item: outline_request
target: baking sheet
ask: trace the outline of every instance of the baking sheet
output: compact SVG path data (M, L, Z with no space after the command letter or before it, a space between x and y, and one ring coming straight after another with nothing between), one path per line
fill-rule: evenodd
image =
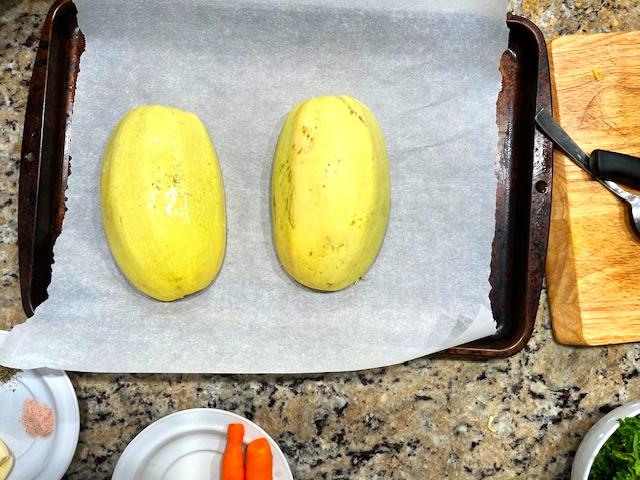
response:
M233 2L98 2L76 1L87 46L82 58L70 135L72 164L64 229L56 244L50 297L25 324L15 327L0 351L0 364L23 368L48 367L85 371L150 372L300 372L353 370L397 363L492 334L496 328L490 312L488 280L494 225L497 143L495 103L500 86L499 58L507 43L504 1L400 2L332 2L328 0ZM212 287L200 294L167 305L142 296L125 281L112 260L102 230L98 196L101 155L111 128L129 108L157 102L194 112L204 121L216 147L224 175L228 221L228 249L222 270ZM288 110L304 98L325 94L349 94L369 104L380 122L389 150L392 187L391 217L383 249L365 281L338 293L324 294L304 289L290 280L278 264L271 240L269 209L270 168L279 130Z

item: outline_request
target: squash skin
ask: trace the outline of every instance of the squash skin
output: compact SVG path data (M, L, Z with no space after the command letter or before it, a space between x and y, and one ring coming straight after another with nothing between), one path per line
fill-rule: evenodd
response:
M284 269L299 283L316 290L335 291L348 287L363 277L374 261L381 247L388 223L390 204L390 183L388 157L381 130L372 112L362 103L347 96L326 96L307 100L298 105L288 114L278 141L273 165L271 189L272 228L276 252Z
M114 129L104 152L101 177L101 206L104 230L113 257L122 272L131 284L150 297L163 301L172 301L206 288L216 277L222 265L226 246L226 218L224 188L219 163L212 143L204 126L197 116L177 109L161 106L142 106L127 112Z

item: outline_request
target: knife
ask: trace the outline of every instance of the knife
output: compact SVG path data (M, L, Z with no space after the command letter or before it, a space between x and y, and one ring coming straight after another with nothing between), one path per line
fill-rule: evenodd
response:
M635 188L640 188L640 158L624 154L603 150L594 150L589 157L553 118L550 112L542 108L535 116L535 121L539 128L544 133L579 166L610 191L628 204L636 231L640 236L640 195L636 195L621 188L616 182L622 183Z
M535 121L542 131L580 167L597 179L615 181L636 188L640 188L640 158L625 154L605 150L595 149L589 157L584 152L556 122L548 110L542 109L535 115Z

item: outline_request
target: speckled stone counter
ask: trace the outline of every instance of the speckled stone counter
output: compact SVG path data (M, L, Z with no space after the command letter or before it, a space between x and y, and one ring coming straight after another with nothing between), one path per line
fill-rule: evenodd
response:
M236 412L257 422L281 444L297 479L391 479L568 478L573 455L585 431L611 408L640 396L640 347L635 345L581 349L559 346L552 340L546 297L543 291L536 329L526 350L509 359L485 363L426 359L367 372L296 377L278 376L162 375L71 375L79 400L82 421L79 445L67 478L108 478L125 446L139 431L158 418L175 411L195 407L216 407ZM0 0L0 259L0 329L24 320L19 299L17 256L17 186L22 125L35 48L49 2L30 0ZM534 20L549 37L560 34L640 28L640 6L636 0L513 0L511 9Z

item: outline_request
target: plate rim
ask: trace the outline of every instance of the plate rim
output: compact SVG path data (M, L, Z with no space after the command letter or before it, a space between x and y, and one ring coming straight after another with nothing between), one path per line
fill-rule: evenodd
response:
M66 402L60 401L60 397L56 393L60 394L66 392L73 401L69 403L70 422L64 424L70 429L71 436L69 445L73 444L73 450L69 449L69 453L59 456L65 459L50 468L48 462L38 473L36 479L45 478L48 480L55 476L58 480L64 476L72 462L76 452L79 439L80 427L80 414L77 394L73 385L66 371L47 368L33 369L20 370L20 372L32 372L38 379L44 383L51 393L55 403L56 423L59 417L58 412L58 407L62 408ZM54 453L58 451L65 453L61 446L64 446L64 442L53 442L51 446L50 451ZM4 330L0 330L0 345L10 333ZM58 432L58 425L55 431ZM52 471L47 471L49 467ZM54 378L50 378L53 374Z
M127 451L133 448L143 434L154 427L161 422L167 421L174 417L192 414L199 412L213 412L229 416L250 424L257 429L260 434L269 440L275 445L279 454L283 457L286 468L287 480L293 480L294 478L287 458L282 451L278 443L261 427L254 422L240 415L230 411L216 408L200 407L196 407L173 412L158 419L148 425L135 435L135 436L127 445L120 455L112 474L112 480L124 479L124 473L118 470L123 468L121 463Z

